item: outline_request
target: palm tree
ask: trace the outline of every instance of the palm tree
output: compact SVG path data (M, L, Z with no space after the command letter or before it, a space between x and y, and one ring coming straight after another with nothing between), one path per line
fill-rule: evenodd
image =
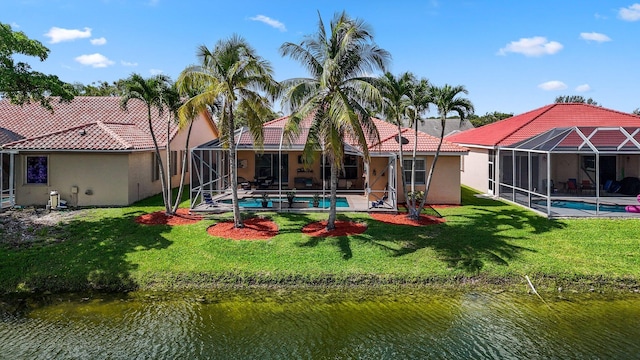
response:
M407 110L407 114L409 118L409 126L414 126L414 144L412 156L411 177L411 195L408 204L409 214L417 217L421 212L425 202L426 196L423 195L419 206L416 202L417 198L417 193L415 188L416 168L416 159L418 139L418 123L424 123L422 115L429 111L429 107L433 100L432 98L431 87L427 79L422 79L415 83L411 90L409 97L410 106Z
M183 119L208 109L218 101L221 105L220 127L222 140L229 152L230 176L230 184L232 192L234 226L238 228L244 227L239 211L237 188L236 147L234 137L235 123L234 112L240 108L246 115L249 130L254 139L254 144L260 148L263 144L263 134L262 127L263 121L270 113L270 101L262 94L277 95L278 85L273 78L273 71L269 63L257 55L254 49L241 37L234 35L229 38L218 41L213 50L201 45L196 53L202 64L187 67L180 75L177 83L181 92L189 92L195 90L202 90L199 94L188 99L180 110L180 118Z
M474 107L470 100L458 96L462 93L467 95L468 93L464 86L457 86L453 87L447 84L442 87L431 87L432 100L438 111L441 123L441 133L437 149L427 177L425 191L420 210L425 202L429 191L435 167L441 150L446 124L447 115L452 112L458 113L461 122L474 112ZM420 213L410 214L411 218L418 218Z
M412 73L408 72L403 73L396 77L388 71L374 82L382 95L382 104L380 112L387 121L396 125L398 133L397 135L398 149L401 177L401 184L406 203L409 204L409 197L405 187L407 182L404 169L404 164L402 128L408 114L409 108L411 106L410 97L412 91L415 86L415 77Z
M159 169L163 199L166 213L171 214L171 198L167 196L167 187L170 192L170 184L166 184L165 179L165 169L161 157L158 143L153 126L151 113L153 108L156 108L160 117L164 112L165 101L162 94L168 93L170 86L170 78L164 75L158 75L151 78L145 79L140 75L135 73L125 80L125 92L120 104L122 109L126 111L128 103L131 99L136 99L144 102L147 108L148 122L149 129L154 145L156 161ZM168 145L169 138L166 140Z
M373 43L373 37L370 29L363 21L350 18L343 12L335 15L330 24L330 34L327 34L320 13L318 29L315 34L306 36L300 44L285 42L280 49L281 54L298 61L308 70L310 77L290 79L283 84L286 89L283 99L283 108L290 110L291 114L285 126L285 133L290 141L302 132L301 122L309 120L311 123L303 153L304 164L311 164L316 152L320 150L330 164L330 181L331 187L330 206L327 230L335 230L337 184L338 172L343 168L344 140L346 136L354 139L362 150L366 161L370 160L367 144L367 138L380 138L370 114L369 107L380 101L379 91L371 84L371 78L366 75L379 70L384 70L390 58L390 54Z

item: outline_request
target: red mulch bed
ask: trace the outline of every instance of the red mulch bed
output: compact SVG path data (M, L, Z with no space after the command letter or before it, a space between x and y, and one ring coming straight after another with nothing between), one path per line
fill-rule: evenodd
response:
M278 227L276 223L269 219L255 217L243 221L244 225L244 228L234 228L234 221L227 221L218 223L211 226L207 229L207 233L213 236L218 237L235 240L267 240L277 235L278 233Z
M176 215L166 215L164 211L159 211L148 214L143 215L136 217L135 222L140 224L151 225L168 225L172 226L179 225L187 225L196 223L203 219L204 217L190 214L189 209L181 208L177 210Z
M423 226L428 225L433 225L442 223L446 221L444 218L439 218L425 215L421 215L419 220L414 220L409 218L408 214L397 214L375 213L370 213L370 216L375 220L385 223L395 225Z
M302 228L302 233L312 236L317 237L342 236L352 235L359 234L363 233L367 228L366 224L347 221L343 221L335 220L335 229L331 231L326 231L327 221L314 222L309 224Z

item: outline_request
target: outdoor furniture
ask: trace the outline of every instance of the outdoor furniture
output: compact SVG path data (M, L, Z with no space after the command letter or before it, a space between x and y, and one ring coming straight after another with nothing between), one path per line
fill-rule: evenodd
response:
M241 189L246 190L251 190L251 184L249 181L242 177L238 177L238 185Z
M577 180L574 178L569 178L567 182L567 191L569 194L574 193L572 194L577 194L577 189L578 191L577 184Z
M581 192L594 192L595 194L595 187L591 182L590 180L582 180L581 187Z

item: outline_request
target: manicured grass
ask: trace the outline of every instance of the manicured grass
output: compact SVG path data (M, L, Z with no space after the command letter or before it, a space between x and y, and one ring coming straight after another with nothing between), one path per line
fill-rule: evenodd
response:
M368 214L343 214L339 218L368 223L368 230L360 235L332 238L314 238L301 234L301 228L309 222L326 219L327 214L268 214L280 227L279 235L268 241L235 241L209 236L206 228L228 215L204 220L194 225L174 226L135 224L135 216L162 209L156 197L128 207L90 210L89 215L63 226L60 243L49 242L18 249L0 245L0 292L35 291L80 291L97 289L112 291L209 288L220 284L245 285L329 285L432 284L457 285L475 283L526 289L525 274L543 288L575 287L637 288L640 283L640 221L603 219L549 220L524 209L497 201L477 198L471 190L462 188L463 206L438 209L447 220L444 224L422 227L383 224L371 219Z

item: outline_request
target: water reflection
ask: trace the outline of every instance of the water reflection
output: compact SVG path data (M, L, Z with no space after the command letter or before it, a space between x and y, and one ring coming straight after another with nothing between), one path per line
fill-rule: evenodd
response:
M612 300L581 295L569 300L550 299L549 306L528 295L418 291L392 291L382 294L363 291L339 292L261 291L247 293L231 292L171 294L133 294L117 296L54 296L26 299L6 299L0 303L0 358L23 359L66 359L71 358L114 359L149 358L158 359L195 358L218 359L238 359L419 358L465 359L472 358L558 358L640 358L640 296Z

